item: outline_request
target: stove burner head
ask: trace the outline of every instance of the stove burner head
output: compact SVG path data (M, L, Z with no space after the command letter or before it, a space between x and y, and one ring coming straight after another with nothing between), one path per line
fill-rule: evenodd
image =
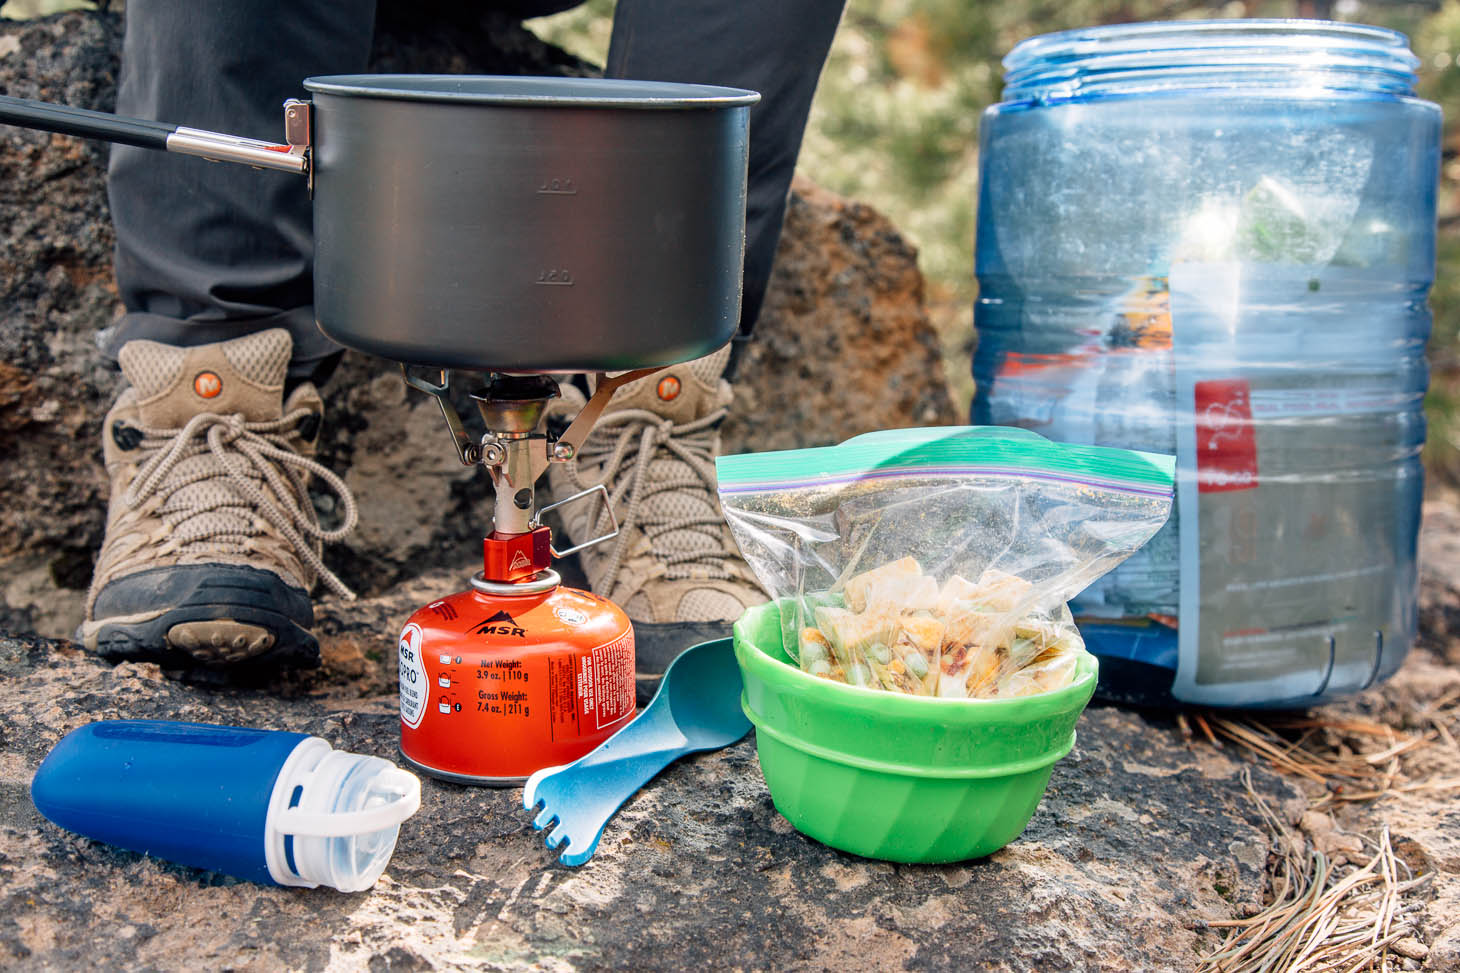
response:
M488 430L499 433L531 433L537 426L548 403L560 395L557 381L545 375L513 375L492 373L485 386L470 393Z

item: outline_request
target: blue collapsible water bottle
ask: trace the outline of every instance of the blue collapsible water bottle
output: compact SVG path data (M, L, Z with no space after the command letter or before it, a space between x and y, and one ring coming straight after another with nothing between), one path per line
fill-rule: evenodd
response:
M378 879L392 855L400 824L420 807L420 780L381 758L335 750L322 738L296 733L167 721L122 720L96 722L67 734L50 752L32 779L31 795L36 808L54 824L96 840L167 860L263 883L314 888L324 884L345 892L366 890Z

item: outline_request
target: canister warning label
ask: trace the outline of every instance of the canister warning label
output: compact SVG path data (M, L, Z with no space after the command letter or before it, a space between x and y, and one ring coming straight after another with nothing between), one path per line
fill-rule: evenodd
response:
M422 629L415 623L410 623L404 628L399 641L399 684L401 717L404 724L411 728L417 728L425 714L430 688L422 657L421 647L423 638Z
M592 714L592 720L598 729L605 728L632 714L635 706L634 647L632 631L628 631L612 643L593 649L591 653L581 658L580 667L582 711L585 715Z
M628 631L611 643L570 655L556 655L548 659L550 709L553 740L591 735L632 715L635 709L634 646L632 631Z

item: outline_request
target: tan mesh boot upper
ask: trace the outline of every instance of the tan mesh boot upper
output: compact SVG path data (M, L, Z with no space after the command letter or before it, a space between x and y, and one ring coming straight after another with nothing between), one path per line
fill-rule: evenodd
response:
M320 560L321 541L341 539L356 524L356 504L343 481L312 459L323 406L315 387L304 383L283 402L283 385L293 344L287 331L276 329L213 345L185 348L144 341L129 342L118 355L123 374L131 384L118 398L103 426L104 457L111 484L107 532L96 566L81 636L90 645L107 619L94 618L98 594L112 582L141 571L180 565L242 565L275 573L289 585L307 590L320 578L337 594L354 597ZM311 475L321 478L342 501L343 523L336 530L321 529L305 488Z
M593 591L620 604L634 621L662 623L734 620L745 608L766 600L736 549L718 505L713 458L719 451L718 425L733 399L730 385L721 377L730 354L728 346L709 356L653 374L619 389L575 459L550 466L550 483L554 497L559 499L602 482L609 490L621 532L617 538L582 552L583 565ZM587 500L565 507L564 528L574 544L605 533L610 523L596 504ZM565 384L563 397L550 411L572 417L582 407L583 395Z

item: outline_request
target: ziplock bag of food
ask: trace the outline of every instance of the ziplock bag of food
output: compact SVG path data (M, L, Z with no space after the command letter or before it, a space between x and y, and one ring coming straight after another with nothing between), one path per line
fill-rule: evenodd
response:
M805 672L857 686L928 696L979 698L1026 695L1067 686L1084 646L1065 602L1138 549L1162 526L1171 511L1175 459L1131 450L1054 443L1027 430L999 427L943 427L875 432L830 447L720 457L717 461L719 493L725 516L749 566L782 608L784 647Z

